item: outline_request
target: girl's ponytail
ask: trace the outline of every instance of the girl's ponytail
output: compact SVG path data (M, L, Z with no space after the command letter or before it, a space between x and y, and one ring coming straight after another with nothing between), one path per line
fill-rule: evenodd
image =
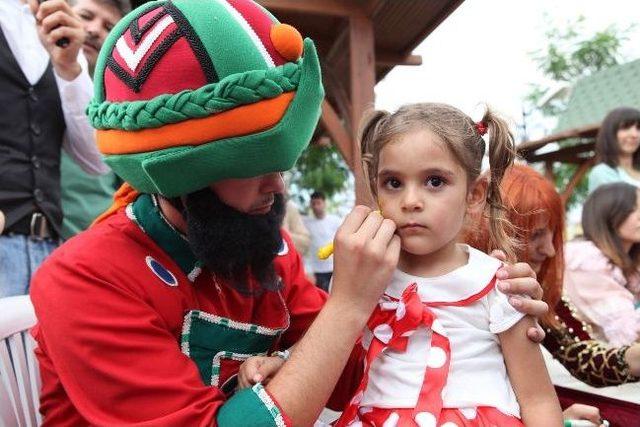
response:
M507 218L500 191L500 184L507 169L512 166L516 155L514 139L507 122L488 108L481 121L475 128L487 129L489 134L489 181L486 199L489 217L490 236L496 248L500 248L506 253L508 260L514 260L515 241L511 236L512 226Z

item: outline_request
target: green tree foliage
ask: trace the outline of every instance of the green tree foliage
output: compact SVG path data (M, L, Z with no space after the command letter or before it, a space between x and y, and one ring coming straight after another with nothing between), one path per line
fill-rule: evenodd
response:
M614 25L588 35L584 27L585 18L580 16L577 20L559 28L551 28L545 33L547 40L547 45L532 54L533 58L547 81L542 84L533 84L530 92L526 99L530 111L537 110L547 117L557 117L565 111L568 99L555 99L542 106L538 106L543 97L547 94L552 87L562 84L573 85L579 79L625 61L621 53L624 42L628 40L627 35L632 28L621 29ZM556 187L562 190L566 187L576 169L575 165L556 163L553 168L556 179ZM584 201L587 191L585 177L576 188L568 204L567 208ZM564 146L574 144L578 141L566 141L560 144Z
M313 144L306 149L292 170L291 187L297 191L296 197L301 203L303 199L307 199L311 192L318 190L324 192L329 200L337 193L343 191L346 187L350 171L341 155L333 145L326 146Z

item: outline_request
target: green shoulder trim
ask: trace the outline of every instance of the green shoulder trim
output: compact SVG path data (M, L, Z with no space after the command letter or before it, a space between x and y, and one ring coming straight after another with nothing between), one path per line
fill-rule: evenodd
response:
M260 383L250 388L244 389L238 392L225 403L220 409L217 416L217 422L220 427L243 427L247 426L260 427L286 427L287 424L283 415L278 407Z
M185 237L168 222L160 210L156 196L148 194L141 194L133 203L127 206L126 212L128 217L132 220L162 249L170 256L192 283L201 271L201 262L197 260L193 254Z
M276 97L286 92L296 91L301 77L301 65L297 63L287 63L275 68L256 70L231 75L218 82L209 84L195 90L188 90L173 94L161 95L146 101L116 102L100 102L100 98L94 97L86 110L90 121L95 129L121 129L131 131L149 128L155 128L193 118L200 118L231 109L241 105L249 104Z

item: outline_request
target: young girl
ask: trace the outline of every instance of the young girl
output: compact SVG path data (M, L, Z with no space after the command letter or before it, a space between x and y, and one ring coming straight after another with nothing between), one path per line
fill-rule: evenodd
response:
M640 190L629 184L620 182L601 186L592 193L584 204L582 215L582 225L585 238L567 243L565 252L566 260L564 288L566 293L577 310L577 316L591 325L595 337L614 346L631 345L640 341L640 272L640 214Z
M375 112L364 124L362 134L362 157L372 190L385 217L395 221L402 245L398 268L370 320L361 342L367 354L364 377L351 403L344 411L337 425L398 426L521 426L562 426L561 411L538 346L527 339L524 332L533 322L511 307L505 296L496 289L495 274L501 263L471 247L455 243L467 213L488 206L492 239L509 253L511 245L505 229L507 224L500 200L499 184L505 170L513 161L513 140L506 124L488 110L480 123L475 123L461 111L443 104L415 104L403 107L395 113ZM478 180L485 144L482 137L488 129L490 137L489 157L491 170L490 182Z

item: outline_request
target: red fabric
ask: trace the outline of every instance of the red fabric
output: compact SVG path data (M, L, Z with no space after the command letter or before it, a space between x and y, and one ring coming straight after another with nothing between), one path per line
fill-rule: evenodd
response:
M556 386L555 388L563 410L575 403L584 404L594 406L599 408L602 419L609 421L611 427L636 427L640 426L640 404L637 404L620 400Z
M453 423L446 426L469 427L519 427L523 426L522 422L491 407L478 407L472 417L467 418L463 412L457 409L446 408L442 410L440 418L437 425L443 426L447 423ZM370 412L361 412L361 419L363 426L384 427L388 425L393 425L399 427L413 427L421 425L432 425L428 423L418 424L412 418L413 409L401 408L403 409L393 409L373 408ZM385 422L394 420L397 419L397 424L390 423L386 425Z
M205 386L194 363L180 351L180 338L184 314L189 310L198 309L243 322L265 325L279 325L283 320L280 296L272 291L251 299L223 285L219 294L210 275L204 270L192 284L174 262L121 211L67 242L46 260L33 279L31 294L40 323L32 331L39 345L37 351L42 373L41 411L44 415L44 426L99 425L123 425L148 426L154 425L197 426L214 424L216 413L226 398L217 388ZM290 312L291 326L283 336L281 349L297 341L315 318L327 298L326 294L306 281L298 253L291 249L288 254L277 258L275 266L285 285L282 296ZM179 284L175 287L166 285L145 265L146 256L151 256L175 275ZM289 247L294 248L290 238L285 235Z
M230 5L239 12L248 23L257 35L265 47L274 62L276 66L284 64L288 61L281 56L275 48L271 40L271 27L275 24L267 14L255 3L249 0L226 0Z
M135 92L107 67L105 71L105 96L108 101L113 102L148 100L162 94L173 94L185 90L199 88L207 83L205 74L189 43L185 38L181 37L153 64L146 81L142 85L139 92ZM142 58L135 70L130 69L115 47L112 51L113 60L117 63L132 77L139 77L141 73L160 45L166 38L179 30L174 22L168 26L154 42ZM122 34L127 45L134 51L139 48L152 29L158 25L159 21L143 34L139 44L134 42L129 28ZM139 27L141 28L150 17L160 12L156 9L140 18ZM182 76L178 79L173 77L177 75ZM171 15L165 15L163 19Z

